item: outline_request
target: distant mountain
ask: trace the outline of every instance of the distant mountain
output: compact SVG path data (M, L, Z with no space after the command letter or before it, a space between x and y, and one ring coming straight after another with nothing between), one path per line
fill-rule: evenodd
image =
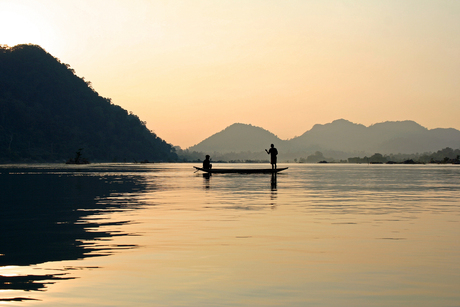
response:
M152 133L137 116L112 103L109 99L101 97L91 86L90 82L85 82L83 78L79 78L69 66L62 63L37 45L19 45L14 47L0 47L0 162L17 161L62 161L74 157L76 152L81 148L84 157L90 160L105 161L125 161L141 160L160 161L176 160L177 156L172 146Z
M372 125L368 127L359 124L355 124L343 119L340 119L324 125L316 125L309 131L300 136L289 141L291 150L296 149L301 149L305 150L311 147L321 151L336 150L350 153L357 152L365 152L371 154L378 152L383 154L400 153L432 152L447 147L460 147L460 131L453 129L436 129L430 130L412 121L389 121Z
M385 154L434 152L445 147L460 148L460 131L453 129L434 129L430 130L412 121L399 121L378 123L367 127L361 124L356 124L343 119L339 119L324 125L317 124L310 130L298 137L288 140L281 140L267 130L249 125L235 124L201 142L189 149L195 151L224 153L230 152L258 151L273 142L285 157L291 158L301 155L307 155L319 151L325 153L334 158L342 159L358 154L364 155L378 153Z
M349 151L350 149L360 151L361 149L357 147L366 136L366 128L364 125L354 124L348 121L341 119L325 125L317 124L312 127L312 129L297 137L290 140L287 147L290 151L313 151L330 150Z
M277 137L277 136L270 132L259 127L240 123L236 123L213 135L196 145L189 148L190 151L207 152L212 153L216 151L220 153L228 153L232 152L236 153L241 152L262 152L265 148L269 148L272 143L278 144L284 142Z

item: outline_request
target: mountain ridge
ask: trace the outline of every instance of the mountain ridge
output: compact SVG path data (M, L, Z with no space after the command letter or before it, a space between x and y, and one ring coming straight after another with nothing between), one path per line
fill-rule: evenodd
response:
M323 151L332 153L337 158L343 158L355 154L373 154L378 152L382 154L401 153L411 153L434 152L444 147L460 148L460 131L453 128L441 128L429 129L411 120L399 121L387 121L367 126L342 119L337 119L330 123L314 125L311 129L299 136L286 140L279 139L271 132L263 128L241 123L231 125L223 130L210 136L203 141L189 148L188 151L226 153L233 152L261 152L272 143L283 153L288 156L312 153L316 151ZM238 143L243 135L244 142Z

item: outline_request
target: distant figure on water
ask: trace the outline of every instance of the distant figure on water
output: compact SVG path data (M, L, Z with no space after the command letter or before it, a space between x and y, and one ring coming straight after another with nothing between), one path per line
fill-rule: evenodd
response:
M277 168L276 163L277 165L277 156L278 152L276 148L275 149L274 144L271 144L271 148L269 150L265 149L266 153L271 155L271 160L270 162L272 166L272 169L276 169Z
M212 164L210 162L210 156L208 155L206 155L206 157L204 161L203 162L203 169L210 169L212 168Z

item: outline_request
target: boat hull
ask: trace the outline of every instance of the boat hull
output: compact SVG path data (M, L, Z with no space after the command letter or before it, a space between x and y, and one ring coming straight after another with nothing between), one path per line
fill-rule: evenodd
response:
M237 169L225 168L217 169L219 168L209 169L205 169L198 167L194 166L195 169L205 172L210 173L238 173L245 174L260 173L264 173L273 174L288 169L288 167L283 168L271 169L262 169L258 168L252 169Z

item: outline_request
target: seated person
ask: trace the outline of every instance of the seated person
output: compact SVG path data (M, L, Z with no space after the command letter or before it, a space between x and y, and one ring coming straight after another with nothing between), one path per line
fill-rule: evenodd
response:
M206 159L203 162L203 169L210 169L212 168L212 164L210 162L210 156L208 155L206 155Z

